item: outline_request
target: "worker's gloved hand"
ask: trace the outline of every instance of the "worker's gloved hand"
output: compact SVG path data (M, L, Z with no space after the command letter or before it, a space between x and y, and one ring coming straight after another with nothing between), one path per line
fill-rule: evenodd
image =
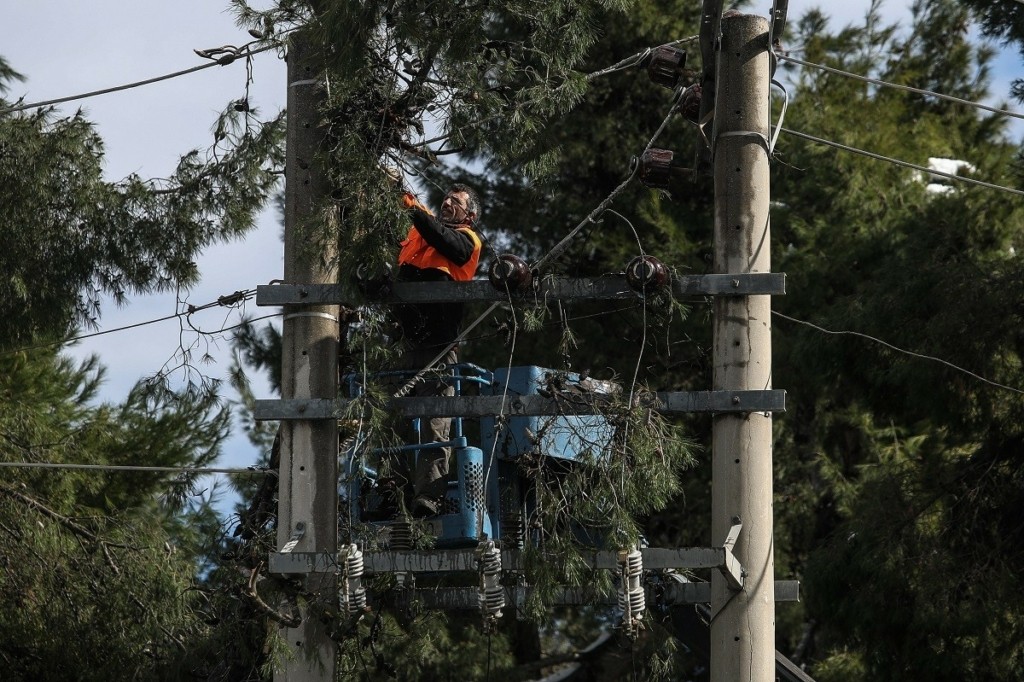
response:
M429 215L433 215L429 209L421 203L418 200L414 195L409 192L404 192L401 201L402 208L411 209L417 208L425 212Z
M382 169L391 183L398 187L404 187L404 179L400 169L394 166L382 166Z

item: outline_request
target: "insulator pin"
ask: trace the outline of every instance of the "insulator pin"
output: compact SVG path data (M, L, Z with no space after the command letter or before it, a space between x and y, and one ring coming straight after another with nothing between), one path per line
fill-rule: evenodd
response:
M621 584L618 596L618 604L623 614L623 626L629 635L633 636L640 627L645 607L645 595L642 580L643 569L642 554L638 548L630 551L620 551L618 557Z
M644 185L651 188L667 190L671 179L671 165L674 155L674 151L656 148L650 148L643 153L639 160L639 178Z
M374 267L367 263L361 263L356 269L354 281L358 290L370 298L383 298L390 294L392 287L392 268L387 264L380 268Z
M666 266L659 260L651 256L637 256L626 266L626 281L633 290L643 293L649 293L666 288L670 280L670 274Z
M485 628L492 629L497 620L501 618L505 602L504 591L500 583L501 572L502 568L500 551L492 540L479 543L477 549L480 577L479 600L482 615L484 620Z
M656 148L649 148L638 158L633 156L633 163L640 180L647 187L667 192L674 197L678 197L684 181L692 179L693 170L674 163L674 151Z
M366 590L362 583L364 568L363 554L356 544L350 544L347 549L344 564L344 579L343 600L349 614L354 614L365 610L367 603Z
M677 108L684 118L694 123L699 123L701 102L702 98L702 87L698 84L694 84L687 88L682 94L678 104Z
M514 293L526 291L532 283L533 279L532 273L528 265L523 259L511 254L502 254L496 258L489 268L488 278L492 285L500 291L506 291Z
M686 52L670 46L661 46L652 50L648 64L648 74L652 82L670 89L675 88L683 71L686 60Z

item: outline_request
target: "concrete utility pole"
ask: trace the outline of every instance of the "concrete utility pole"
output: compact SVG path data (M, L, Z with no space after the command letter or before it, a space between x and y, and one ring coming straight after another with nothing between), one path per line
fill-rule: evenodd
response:
M713 429L712 542L722 543L735 523L743 524L732 550L746 573L741 591L731 591L723 576L715 573L712 580L711 682L772 682L775 678L775 614L773 537L772 421L770 413L717 414ZM715 193L714 260L716 273L747 273L770 272L769 176L768 141L770 137L770 74L768 24L765 18L749 15L734 15L722 19L714 126L714 179ZM771 297L761 296L716 297L714 305L714 390L771 389Z
M288 65L285 236L285 282L291 284L328 284L336 282L337 224L325 210L324 199L327 195L327 175L319 162L323 132L317 124L323 94L315 52L310 49L305 33L298 33L289 46ZM280 425L281 444L277 542L278 552L312 552L335 556L338 550L338 436L336 419L282 421ZM288 308L283 320L282 355L282 398L337 398L338 305L309 305ZM293 682L336 679L336 648L317 614L318 606L336 612L338 601L336 576L332 573L309 573L305 590L315 596L310 604L301 605L301 625L282 631L293 654L275 674L275 680Z

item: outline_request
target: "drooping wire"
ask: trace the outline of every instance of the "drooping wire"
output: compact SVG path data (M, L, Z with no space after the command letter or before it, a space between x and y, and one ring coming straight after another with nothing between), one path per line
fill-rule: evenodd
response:
M211 336L236 329L256 322L283 316L287 313L279 312L252 318L245 318L242 322L225 327L222 327L216 330L208 331L192 326L197 333L204 335Z
M774 157L774 152L778 138L781 132L788 106L790 97L787 88L779 81L772 79L770 84L775 86L781 90L783 94L782 104L778 119L768 147L769 158Z
M619 194L631 183L638 173L640 164L634 164L628 177L619 185L587 216L542 258L532 265L531 269L540 270L563 253L573 238L587 225L595 223L598 217L605 211L615 198ZM648 151L661 134L677 110L677 104L684 91L681 87L674 96L668 113L657 130L642 151Z
M357 464L356 457L358 457L359 477L364 475L363 465L365 461L365 456L360 447L360 440L363 435L363 429L366 424L365 409L360 410L354 442L350 459L350 471L349 476L355 475L352 470ZM363 376L367 376L369 363L368 350L368 335L365 331L361 336L361 363ZM354 517L352 499L347 506L348 520L348 539L350 543L354 542L353 531ZM349 483L351 489L352 483Z
M945 94L890 82L842 70L837 68L811 62L787 55L777 54L777 58L782 61L786 61L808 67L813 68L876 85L928 96L960 104L1019 119L1024 119L1024 114L994 107L977 102Z
M952 180L1024 196L1024 190L1015 189L967 177L944 172L928 168L920 165L842 144L785 128L781 132L813 142L871 158L920 171L926 174L940 176Z
M611 315L615 315L621 312L632 310L637 306L634 305L620 307L605 311L583 315L576 315L565 318L564 322L569 323L581 320ZM499 330L469 337L465 340L473 342L496 338L506 333ZM563 324L562 320L556 320L541 324L538 328L546 328Z
M11 107L0 109L0 115L12 113L49 106L135 88L186 75L202 70L219 66L223 66L233 63L234 59L227 61L215 61L175 72L135 82L85 93L37 102L18 105ZM254 49L250 48L245 50L237 55L246 57L279 48L277 44Z
M512 325L509 356L506 368L506 374L503 387L500 413L495 418L494 440L493 440L483 484L484 495L486 499L491 472L495 464L497 447L506 419L505 412L511 375L511 368L513 363L518 331L518 321L513 307L512 314ZM477 536L482 538L483 530L483 516L486 505L478 510ZM512 306L511 292L509 292L509 305Z
M822 333L830 335L849 335L865 339L883 346L899 353L920 359L939 363L991 386L1018 394L1024 394L1024 390L993 381L941 358L915 352L898 347L878 338L864 333L847 330L830 330L809 322L788 316L773 309L772 314L782 319L811 328Z
M642 336L633 375L630 384L629 398L627 404L627 408L633 408L635 391L647 341L647 299L645 295L642 299ZM618 217L628 225L637 243L641 259L645 258L646 254L636 229L626 217L612 209L608 209L608 212ZM627 421L624 428L623 442L628 441L629 429L629 422ZM625 468L623 468L623 478L622 485L625 489Z
M1 357L43 348L58 346L90 338L137 328L170 320L189 316L196 312L219 306L231 306L243 301L251 299L255 293L254 288L219 297L217 300L198 306L189 305L186 309L170 315L107 330L103 330L80 335L55 341L40 343L0 352ZM234 328L230 327L224 330Z

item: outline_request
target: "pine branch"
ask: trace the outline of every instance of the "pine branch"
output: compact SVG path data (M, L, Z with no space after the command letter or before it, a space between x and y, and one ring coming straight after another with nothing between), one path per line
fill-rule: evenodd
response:
M284 627L293 628L298 627L301 623L301 619L297 617L289 616L282 614L267 604L259 595L256 589L256 582L264 565L261 561L251 573L246 590L242 593L248 597L255 606L268 617Z
M54 511L39 501L29 496L19 492L8 485L0 483L0 491L30 507L40 512L54 520L74 534L93 543L97 543L101 542L97 536L83 527L77 524L69 518Z

